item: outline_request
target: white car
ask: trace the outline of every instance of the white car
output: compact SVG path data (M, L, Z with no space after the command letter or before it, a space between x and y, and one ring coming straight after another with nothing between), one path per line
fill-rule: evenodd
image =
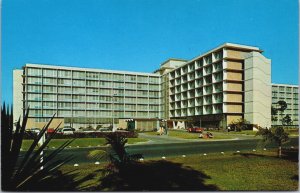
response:
M69 127L61 129L60 133L62 133L64 135L70 135L74 134L74 129L73 129Z

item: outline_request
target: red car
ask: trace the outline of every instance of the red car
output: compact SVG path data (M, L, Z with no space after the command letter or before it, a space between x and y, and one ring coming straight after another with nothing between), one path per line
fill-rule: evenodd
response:
M187 129L189 133L190 132L201 133L205 130L204 129L199 127L193 126L195 127L191 127Z
M52 128L48 128L47 131L48 134L53 133L55 130Z

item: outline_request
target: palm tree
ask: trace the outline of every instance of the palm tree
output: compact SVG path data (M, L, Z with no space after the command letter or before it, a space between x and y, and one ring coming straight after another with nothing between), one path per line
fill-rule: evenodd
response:
M263 142L267 143L270 142L274 142L277 144L278 148L278 157L281 157L282 155L282 144L283 144L289 141L288 133L286 133L282 127L276 127L275 130L272 131L272 129L267 129L260 128L256 135L261 135L263 138Z

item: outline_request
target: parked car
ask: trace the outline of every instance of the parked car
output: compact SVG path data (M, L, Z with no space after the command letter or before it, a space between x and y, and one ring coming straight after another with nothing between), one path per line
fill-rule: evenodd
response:
M103 132L113 131L111 130L113 129L107 128L102 128L98 129L98 131Z
M53 128L48 128L47 130L47 134L49 134L54 133L55 129Z
M189 132L202 133L204 130L205 129L197 126L192 126L194 127L191 127L187 129L188 131Z
M38 134L40 131L40 129L38 128L29 128L31 129L26 129L26 132L34 134Z
M87 133L91 133L96 132L96 130L89 128L84 128L84 130L83 128L81 132Z
M61 129L56 133L59 133L65 135L70 135L74 134L75 129L71 127L65 127Z

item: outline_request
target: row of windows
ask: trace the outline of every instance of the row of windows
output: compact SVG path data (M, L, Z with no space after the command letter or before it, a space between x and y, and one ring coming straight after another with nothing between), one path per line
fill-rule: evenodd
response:
M71 92L67 90L68 91L62 91L59 93L74 93L73 95L65 94L54 94L28 93L27 95L27 99L30 100L69 100L73 100L86 101L84 100L90 101L99 100L99 96L92 96L78 95L81 94L86 94L84 93L91 94L95 94L95 92L91 93L84 91L86 90L77 89L75 93L75 91ZM98 94L105 95L110 95L111 98L115 98L115 100L119 98L125 99L124 98L123 96L127 96L152 97L158 98L159 96L159 92L155 91L138 91L126 90L124 93L124 90L119 90L114 93L114 95L112 95L112 90L103 90ZM106 97L105 100L107 99Z
M106 90L106 92L112 92L112 89L108 89L92 88L70 87L63 87L47 86L43 86L31 85L27 85L27 92L41 92L48 93L48 92L52 93L56 93L57 91L60 93L82 93L97 94L102 92ZM125 89L135 89L137 88L139 90L159 90L159 86L157 85L149 85L149 89L147 84L143 86L141 85L138 87L131 87L127 85L125 85ZM113 89L116 90L113 92L117 93L119 92L124 94L123 86L122 87L123 89L121 90L117 89ZM113 87L116 88L118 87ZM72 90L73 88L73 92Z
M294 88L290 87L286 87L282 86L276 87L278 86L272 86L272 91L275 92L279 92L277 91L284 92L291 92L298 93L298 88L292 87Z
M119 111L113 111L115 112L109 111L79 111L81 110L70 112L72 111L62 110L57 110L59 111L51 110L33 110L29 112L29 116L32 117L51 117L55 112L57 117L103 117L101 116L108 117L120 117L118 118L127 117L157 117L159 113L157 112L147 112L143 111L133 112L127 111L129 112Z
M273 92L272 95L274 97L281 97L285 98L283 97L290 98L297 98L298 97L298 93L292 93L294 94L290 93L279 93Z
M123 82L119 82L105 81L82 80L75 80L59 78L58 79L50 78L49 78L28 77L27 78L27 83L30 84L36 84L53 85L77 86L88 87L117 87L115 88L122 87L128 87L133 89L138 88L138 89L143 88L148 88L148 83L130 83L128 82L124 84ZM156 83L149 83L149 87L151 88L158 89L158 84Z
M159 77L151 77L139 75L119 74L99 72L84 72L80 71L60 70L45 69L33 68L26 68L27 70L27 75L30 76L40 76L49 77L67 78L82 79L93 79L97 80L101 79L116 80L123 81L121 80L129 81L146 82L155 83L159 83Z

